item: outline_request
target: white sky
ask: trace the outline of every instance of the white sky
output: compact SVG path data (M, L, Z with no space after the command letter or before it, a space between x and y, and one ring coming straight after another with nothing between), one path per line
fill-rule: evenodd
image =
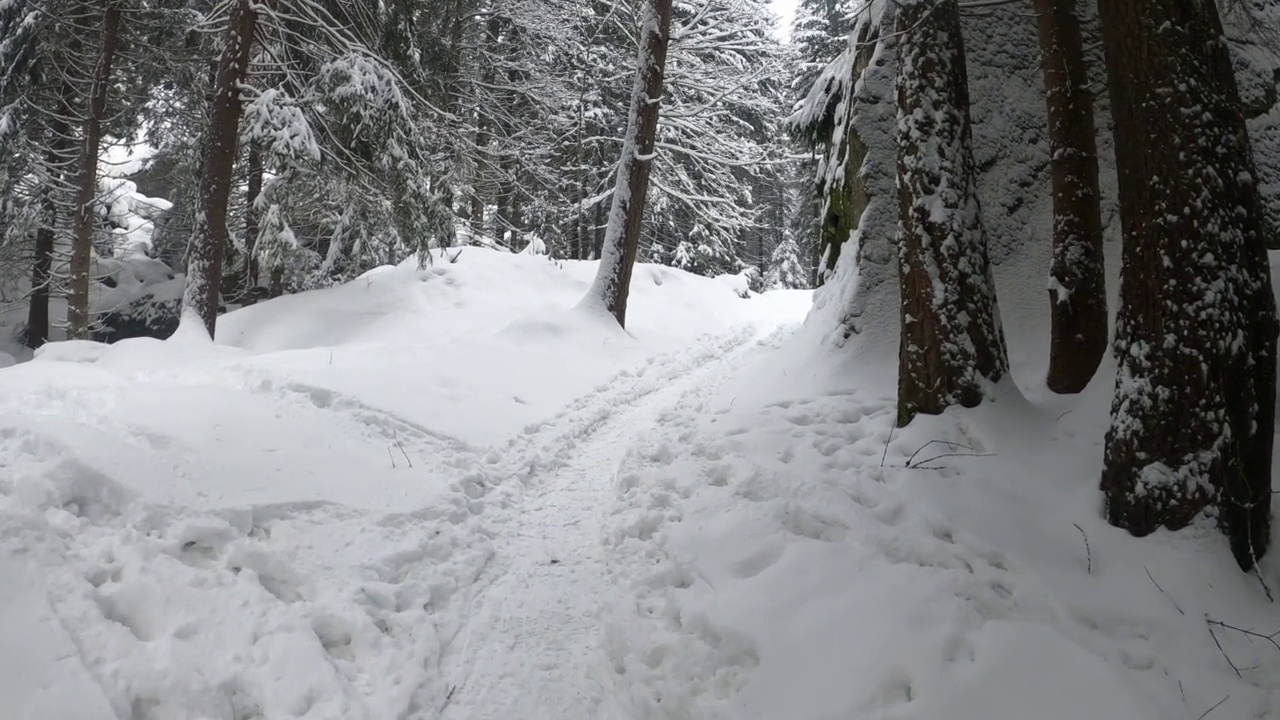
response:
M791 23L795 8L799 0L771 0L770 5L771 10L780 18L779 36L783 39L789 41L789 34Z

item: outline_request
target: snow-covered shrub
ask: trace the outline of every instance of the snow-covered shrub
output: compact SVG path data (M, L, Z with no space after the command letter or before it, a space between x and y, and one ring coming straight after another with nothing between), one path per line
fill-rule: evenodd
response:
M131 257L123 259L100 259L96 261L95 275L98 279L94 289L92 308L94 319L93 339L108 343L135 337L167 338L176 330L181 310L181 299L186 278L176 274L163 262L144 257Z

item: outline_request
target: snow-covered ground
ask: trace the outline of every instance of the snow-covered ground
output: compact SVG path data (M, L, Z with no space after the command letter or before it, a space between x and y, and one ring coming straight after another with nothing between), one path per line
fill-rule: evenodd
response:
M1112 377L1104 372L1080 399L1049 399L1035 378L1043 359L1042 296L1041 270L1004 271L1003 297L1021 388L1002 387L994 404L892 430L892 346L832 349L804 291L739 297L735 278L705 279L657 266L637 267L627 333L577 309L595 265L468 248L425 269L383 268L345 286L266 302L222 317L216 346L184 332L168 342L53 343L31 362L0 370L0 715L6 718L552 720L826 720L860 718L943 720L1280 718L1280 649L1241 631L1280 631L1280 616L1256 576L1241 575L1211 527L1136 540L1102 522L1096 485ZM1280 561L1268 559L1262 578L1280 589Z

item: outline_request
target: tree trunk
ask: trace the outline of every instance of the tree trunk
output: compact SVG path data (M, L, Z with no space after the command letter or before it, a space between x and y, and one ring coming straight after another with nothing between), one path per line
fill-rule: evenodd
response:
M239 86L246 79L256 19L254 0L235 0L230 16L226 42L219 61L209 113L210 130L199 188L199 206L188 259L188 271L183 302L184 314L198 315L212 338L215 332L224 250L228 239L227 214L242 108Z
M1079 20L1075 12L1076 0L1036 0L1048 120L1054 212L1053 247L1050 273L1051 341L1047 386L1056 393L1079 393L1089 384L1107 349L1108 327L1097 154L1093 110Z
M906 424L918 413L937 414L954 405L972 407L983 401L985 381L997 381L1007 373L1007 362L976 188L976 172L973 158L966 69L957 0L900 0L896 27L899 34L898 129L899 260L901 269L901 335L899 377L899 424Z
M259 218L255 203L262 190L264 169L261 156L256 146L251 148L248 157L248 175L246 193L246 234L245 243L247 258L248 289L255 287L259 284L260 269L256 251L259 229Z
M35 237L35 256L32 272L32 280L25 337L25 343L28 348L37 349L48 341L50 325L50 287L52 279L52 264L55 239L55 228L57 208L50 195L47 195L42 212L44 221L37 231Z
M65 179L66 169L71 165L74 145L68 120L75 92L70 83L63 81L61 89L59 112L50 119L48 129L49 150L46 155L49 176L40 190L42 196L41 223L36 233L27 325L24 341L27 347L36 349L48 341L51 322L50 304L53 278L53 258L56 242L56 230L59 219L59 205L56 194Z
M591 231L591 237L590 254L583 259L591 260L599 260L601 257L604 238L604 222L603 203L597 203L593 211L593 219Z
M1264 553L1269 539L1277 325L1265 246L1261 198L1231 60L1214 3L1197 0L1103 0L1100 10L1114 117L1124 249L1115 350L1119 366L1101 478L1109 521L1141 537L1163 526L1174 530L1186 525L1205 507L1214 503L1236 561L1248 571Z
M95 219L93 212L93 202L97 194L98 161L101 139L101 124L104 119L114 57L118 45L121 11L118 2L110 2L104 7L99 58L94 69L87 112L85 120L78 189L75 208L75 222L70 261L70 290L67 307L68 337L72 339L88 339L90 314L89 297L93 226Z
M624 327L630 280L637 254L654 150L672 10L672 0L648 0L641 28L637 70L628 117L628 122L604 239L602 244L600 267L587 301L600 303Z

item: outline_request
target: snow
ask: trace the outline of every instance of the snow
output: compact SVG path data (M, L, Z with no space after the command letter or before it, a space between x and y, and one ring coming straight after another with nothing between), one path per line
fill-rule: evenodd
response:
M989 404L894 429L894 345L836 349L805 320L813 294L784 290L740 297L737 278L705 279L666 267L636 266L626 331L576 305L591 286L597 265L469 247L460 255L378 269L342 286L263 302L221 317L216 344L190 324L168 341L50 343L31 361L0 370L0 689L10 718L275 718L823 720L854 717L929 720L1199 719L1212 718L1280 718L1280 651L1235 629L1280 630L1258 578L1237 571L1222 537L1207 524L1137 540L1101 519L1097 483L1114 363L1078 398L1054 397L1043 388L1044 253L997 269L1001 299L1027 308L1008 323L1013 374ZM1280 586L1280 560L1263 560L1263 579Z

